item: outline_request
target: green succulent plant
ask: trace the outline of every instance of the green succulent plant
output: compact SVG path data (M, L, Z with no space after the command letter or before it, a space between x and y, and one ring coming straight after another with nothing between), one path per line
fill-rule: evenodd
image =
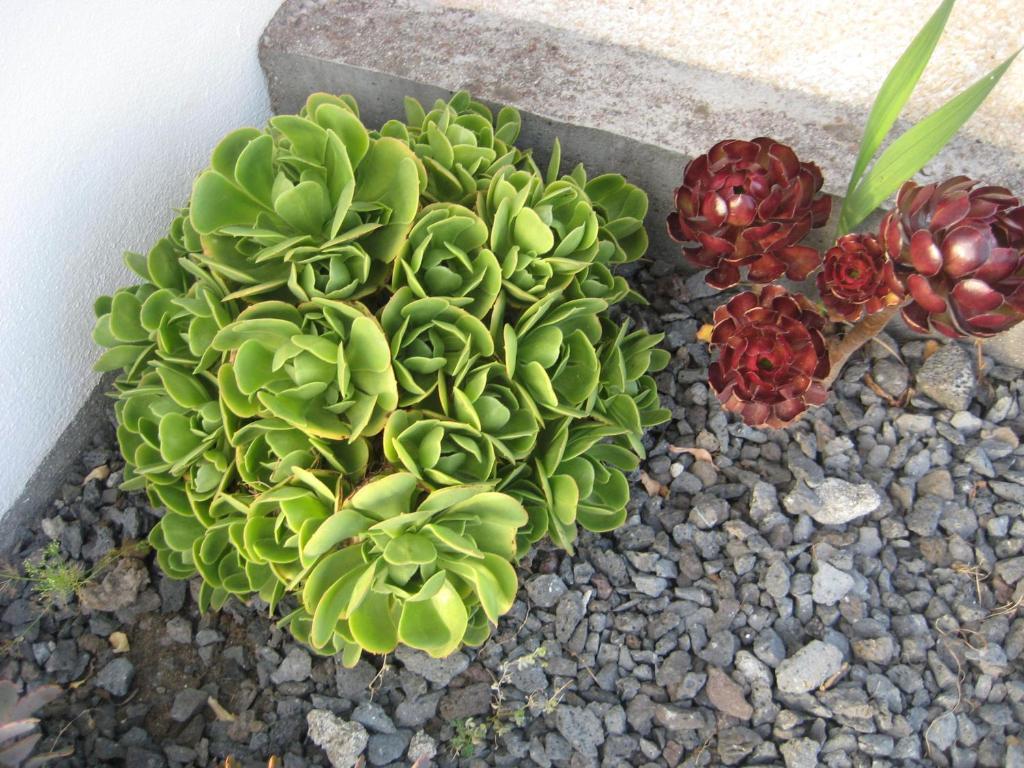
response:
M395 267L392 282L393 291L408 286L416 298L446 297L475 317L483 317L492 307L501 289L501 269L493 253L484 247L488 238L488 226L474 213L461 205L440 203L425 207L418 218Z
M485 481L492 477L495 470L495 452L493 443L478 429L471 424L432 417L421 411L396 411L390 418L384 432L383 445L384 455L392 465L403 467L429 487L433 488Z
M427 202L448 202L471 206L475 204L478 192L498 170L532 162L530 155L517 149L513 144L520 133L521 121L518 111L508 107L501 108L496 117L488 107L471 99L466 92L458 92L448 103L438 100L428 113L416 99L405 98L406 123L391 120L382 127L381 134L407 141L427 170L427 183L422 195Z
M561 292L553 292L525 311L514 325L506 324L503 330L504 361L509 377L520 383L535 404L548 413L584 417L593 406L593 396L599 385L601 370L595 346L601 339L602 327L598 314L608 308L607 303L599 299L565 300Z
M149 536L159 565L171 578L201 577L200 607L259 596L301 642L353 665L362 652L385 653L402 643L442 657L464 644L481 644L516 597L516 561L545 535L570 550L580 527L603 532L622 524L645 429L667 419L651 375L669 362L660 338L607 315L612 304L637 297L614 267L644 254L646 195L617 174L588 179L581 166L562 176L558 143L543 174L529 151L516 148L520 115L507 107L496 113L462 93L427 110L408 99L405 118L368 131L350 97L312 94L299 114L274 117L267 128L235 130L220 143L170 230L147 254L126 254L125 261L143 282L97 300L94 339L106 349L96 367L119 371L114 394L126 488L144 491L164 515Z
M310 487L292 486L276 497L292 531L301 516L297 535L287 535L284 543L270 546L264 554L282 558L295 556L306 571L300 606L284 620L313 648L341 653L352 664L363 649L376 653L388 653L400 642L442 658L464 643L477 644L488 636L487 622L494 624L512 606L518 581L511 561L516 556L515 534L528 518L521 504L509 495L494 492L490 484L467 484L447 487L425 494L416 476L401 472L374 479L344 499L309 475Z
M382 431L387 415L398 405L398 391L392 367L390 346L377 319L361 304L318 299L299 308L276 301L259 302L244 310L235 321L221 329L211 343L214 349L228 354L229 361L222 364L217 375L223 404L236 416L247 419L265 412L310 436L326 440L345 440L350 443Z
M491 356L494 351L493 340L482 321L457 305L454 299L442 297L417 298L411 288L403 287L394 293L381 312L381 323L390 343L395 375L400 388L399 406L416 404L432 393L449 378L459 378L478 358Z
M583 192L569 176L546 186L540 176L528 170L515 170L507 166L493 177L479 204L482 216L490 228L490 246L500 263L504 287L508 299L516 305L527 306L556 291L564 290L580 272L585 270L598 254L598 225L597 214Z
M529 456L536 442L538 433L543 424L543 418L535 402L520 384L514 383L507 366L495 361L481 364L465 373L460 379L451 383L450 394L443 389L438 392L442 410L450 418L468 425L484 435L492 442L499 457L511 462L522 461Z
M202 250L197 256L219 274L240 285L233 297L251 297L288 290L299 303L315 298L350 299L371 293L388 278L387 266L396 258L418 208L420 191L426 180L424 167L404 142L386 137L373 140L360 121L354 100L314 93L300 114L272 117L268 131L246 128L230 133L214 150L210 169L201 174L193 187L189 223L200 236Z

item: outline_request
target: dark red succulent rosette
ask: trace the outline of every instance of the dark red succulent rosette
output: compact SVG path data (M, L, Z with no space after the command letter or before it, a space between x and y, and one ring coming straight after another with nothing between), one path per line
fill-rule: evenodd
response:
M718 358L709 368L709 381L724 409L740 414L747 425L784 428L809 407L824 404L828 392L821 382L830 372L829 354L821 332L825 319L813 305L803 297L790 295L782 286L771 285L761 289L760 294L743 292L715 310L711 347L718 352Z
M820 264L820 255L815 249L798 245L811 229L827 223L831 209L831 197L819 193L824 180L816 164L800 161L791 148L769 138L761 137L751 141L729 140L718 143L706 154L695 158L686 167L682 185L675 190L675 210L668 216L668 232L677 242L697 244L683 250L696 266L710 270L705 277L709 285L721 289L734 285L742 279L741 269L746 268L746 279L758 283L769 283L784 275L795 280L805 279Z
M966 336L987 337L1005 330L1024 319L1024 208L1008 189L995 186L976 187L976 182L960 175L938 184L921 185L905 182L897 197L896 207L883 218L879 237L883 247L894 261L912 300L901 310L908 325L919 332L935 330L954 338Z
M854 323L867 314L872 314L900 302L905 290L896 275L894 263L873 235L858 233L843 236L825 254L822 271L817 275L817 285L820 296L833 319Z

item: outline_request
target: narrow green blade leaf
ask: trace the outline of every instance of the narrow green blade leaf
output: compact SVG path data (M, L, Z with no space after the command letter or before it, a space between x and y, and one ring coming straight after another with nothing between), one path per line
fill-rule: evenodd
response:
M943 0L940 6L918 33L890 72L877 95L866 124L858 156L846 192L847 199L851 196L870 160L875 154L888 134L917 83L930 59L956 0ZM847 207L844 203L844 214Z
M560 143L557 136L554 141L548 167L545 181L547 185L554 183L558 178L561 162L561 152Z
M844 208L845 221L841 223L841 229L852 230L895 191L937 154L982 103L1020 52L1020 48L995 69L900 136L886 149L856 189L847 199Z

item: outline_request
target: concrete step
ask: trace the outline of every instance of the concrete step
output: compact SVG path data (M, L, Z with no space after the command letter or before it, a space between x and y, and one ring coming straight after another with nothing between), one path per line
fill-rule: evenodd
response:
M820 164L829 193L843 193L873 96L888 71L932 9L920 0L867 0L862 3L769 3L765 0L736 0L730 4L637 3L626 0L530 0L511 4L489 0L331 0L286 0L263 34L259 51L275 112L296 112L311 91L347 92L356 97L368 125L403 115L402 98L410 94L426 104L462 88L490 104L509 104L523 111L522 146L532 146L543 161L556 135L562 142L563 168L582 161L592 173L618 170L648 191L652 205L648 223L653 257L675 258L679 252L662 225L686 161L721 138L770 135L793 146L801 158ZM957 5L944 37L907 113L916 120L1003 59L1024 35L1024 18L1012 9L1020 0L978 0ZM966 128L920 175L925 181L963 173L1024 192L1024 63L1013 67ZM989 345L994 355L1024 367L1024 326ZM825 247L825 228L811 244Z

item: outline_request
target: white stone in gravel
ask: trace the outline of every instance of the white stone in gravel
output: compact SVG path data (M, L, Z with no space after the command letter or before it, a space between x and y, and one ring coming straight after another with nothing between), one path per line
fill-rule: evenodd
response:
M965 410L961 410L954 414L950 421L951 426L960 432L965 435L972 435L979 431L983 425L983 420L970 412Z
M851 643L851 647L854 654L859 660L871 662L884 666L888 664L896 652L896 647L892 637L886 635L876 638L855 639Z
M103 580L87 582L78 592L79 603L83 613L100 612L114 612L132 605L141 591L150 581L149 574L144 564L138 558L119 558L114 567L104 575Z
M1007 738L1006 768L1024 768L1024 742L1019 737L1011 736Z
M896 420L896 425L901 432L905 434L911 434L924 433L930 431L934 425L934 417L924 414L919 414L903 413Z
M295 646L288 653L277 669L271 675L271 681L276 685L286 682L300 682L308 678L311 673L311 658L308 652Z
M60 538L67 526L66 522L58 516L50 518L43 518L41 521L41 527L45 535L52 540L56 540Z
M555 716L556 726L561 735L566 739L574 750L586 757L596 758L598 753L597 747L604 743L605 737L601 722L598 718L590 709L562 704L556 710Z
M442 659L434 659L423 651L412 649L404 645L399 645L395 652L395 656L403 665L406 669L419 675L435 685L441 687L447 686L455 677L465 671L469 665L469 659L464 653L456 652Z
M654 576L644 576L638 575L633 578L634 584L638 591L653 598L659 597L664 591L668 583L666 579Z
M180 616L175 616L166 622L166 636L175 643L188 644L192 642L192 628L191 623L186 617Z
M686 731L703 729L707 724L700 709L683 709L665 704L657 704L654 709L654 718L656 722L671 731Z
M545 574L531 578L526 584L526 590L531 602L538 608L549 608L554 607L567 590L565 583L555 574Z
M874 512L881 504L881 497L873 485L869 483L855 484L836 478L829 477L814 490L820 502L820 506L808 509L808 514L820 524L841 525Z
M977 381L971 355L962 345L952 342L940 348L923 363L916 376L917 387L919 391L940 405L954 412L966 410L973 397Z
M1024 578L1024 556L1020 556L1000 561L997 563L995 568L996 574L1008 584L1012 585Z
M833 645L817 640L813 640L780 664L776 673L776 679L779 690L785 693L797 694L808 692L818 687L840 670L843 662L843 653Z
M769 567L764 577L765 589L774 599L779 600L783 598L789 593L791 581L789 566L782 560L780 559L773 562Z
M819 742L809 738L800 738L791 740L781 745L780 749L785 763L786 768L816 768L818 764L818 754L820 750Z
M812 597L815 603L832 606L840 601L855 585L854 579L848 574L823 561L818 561L818 569L812 579Z
M361 724L345 721L326 710L314 709L307 714L308 732L309 738L325 751L332 768L353 768L367 745L369 738L366 730Z
M407 754L407 759L412 763L422 759L425 765L437 755L437 748L436 741L430 736L423 731L419 731L412 737Z
M755 655L749 651L741 650L736 653L735 664L737 670L749 684L753 688L770 688L773 681L772 673L769 667Z

